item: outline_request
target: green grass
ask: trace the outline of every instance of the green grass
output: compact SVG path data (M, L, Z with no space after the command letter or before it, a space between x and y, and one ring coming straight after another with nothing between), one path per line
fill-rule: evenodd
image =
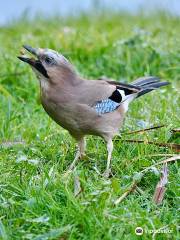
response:
M16 58L22 45L27 44L37 47L56 49L69 58L83 77L94 78L105 76L127 82L144 75L156 75L172 83L170 86L149 94L132 103L123 128L125 132L159 124L166 124L165 128L149 132L145 134L125 137L154 141L168 142L171 136L170 129L178 127L180 116L178 110L178 90L180 78L180 43L179 18L159 13L149 16L130 16L126 14L116 14L110 13L98 16L93 15L62 19L54 18L47 20L37 19L32 22L22 19L0 29L0 61L1 65L0 76L0 137L2 142L24 141L26 143L10 146L0 145L0 239L72 239L114 239L142 239L142 237L135 235L134 231L137 226L141 226L145 231L143 239L152 239L152 235L148 230L157 229L167 226L171 233L156 234L155 239L176 239L180 238L178 230L178 202L180 178L177 162L169 164L169 181L163 204L157 207L152 201L152 196L159 177L152 171L148 172L142 179L138 185L142 193L134 192L126 197L119 205L115 206L114 201L126 191L132 183L134 174L155 163L165 158L150 156L156 154L173 154L172 150L150 145L130 144L123 142L124 134L121 141L116 141L112 161L113 178L106 180L98 175L95 170L104 171L106 164L106 149L102 140L95 137L88 137L87 146L89 160L85 160L79 163L75 173L66 182L62 177L64 172L72 161L76 151L75 142L68 133L53 122L44 111L39 103L39 89L38 82L29 67L21 62ZM74 176L79 176L82 191L76 198L74 194ZM160 165L157 169L162 170Z

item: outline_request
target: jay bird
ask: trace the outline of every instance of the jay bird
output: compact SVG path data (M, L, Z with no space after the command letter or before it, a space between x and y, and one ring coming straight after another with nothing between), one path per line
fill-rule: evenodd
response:
M74 160L70 166L69 170L72 171L78 159L84 157L86 144L85 141L85 135L94 135L102 137L105 141L107 145L107 164L104 176L108 177L110 173L110 165L113 148L113 144L112 140L114 136L118 134L119 129L122 125L130 102L139 97L155 89L168 84L168 82L160 82L159 78L150 76L151 77L143 77L136 80L130 84L118 82L106 79L102 80L87 80L80 77L76 72L72 64L61 54L53 50L49 49L33 48L24 44L24 48L29 52L35 56L30 58L25 55L17 57L31 66L39 80L40 85L41 101L43 107L50 117L58 124L67 130L75 138L78 143L78 150Z

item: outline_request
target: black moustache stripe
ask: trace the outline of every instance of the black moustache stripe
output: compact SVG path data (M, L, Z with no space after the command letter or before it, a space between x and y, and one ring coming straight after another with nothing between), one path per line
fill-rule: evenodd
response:
M34 66L39 72L43 74L43 76L47 77L45 78L49 78L49 77L46 70L40 61L37 60L34 65Z

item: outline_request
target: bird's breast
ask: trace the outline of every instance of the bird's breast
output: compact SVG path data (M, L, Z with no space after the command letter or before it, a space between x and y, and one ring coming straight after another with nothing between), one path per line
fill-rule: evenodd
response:
M75 114L68 103L56 103L47 99L43 98L42 98L41 102L44 109L51 118L59 125L70 132L75 133L76 131L76 135L78 135L80 131L78 121L76 121Z

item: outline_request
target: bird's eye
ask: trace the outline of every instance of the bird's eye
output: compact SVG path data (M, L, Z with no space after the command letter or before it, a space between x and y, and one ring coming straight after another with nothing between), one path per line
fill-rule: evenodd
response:
M53 58L49 57L47 57L46 56L45 61L47 64L52 64L53 62Z

